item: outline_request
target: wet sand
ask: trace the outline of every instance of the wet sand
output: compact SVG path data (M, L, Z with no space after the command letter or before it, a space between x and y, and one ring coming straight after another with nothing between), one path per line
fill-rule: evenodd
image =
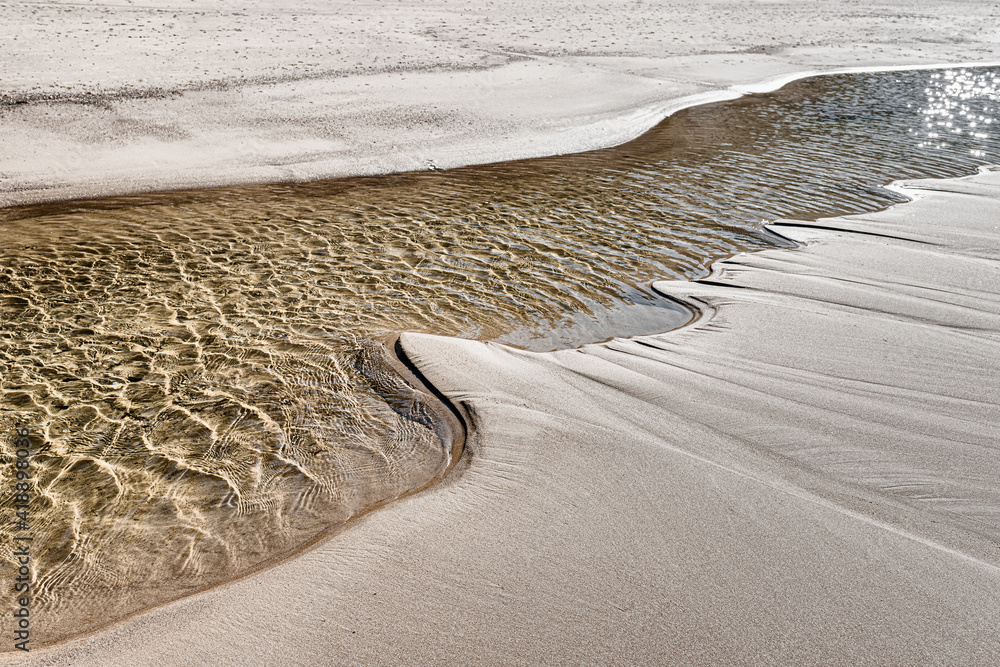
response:
M494 344L408 333L400 344L417 369L453 402L470 430L465 457L440 486L370 514L348 532L276 568L141 615L101 633L38 653L46 664L331 664L662 664L667 663L994 664L1000 653L994 622L1000 612L1000 575L996 545L1000 530L1000 460L996 455L1000 385L1000 286L995 268L1000 251L1000 170L962 179L905 183L916 200L880 213L808 222L782 221L771 227L802 247L761 251L717 263L709 280L655 284L700 314L695 323L673 332L549 353L532 353Z
M998 304L995 275L1000 179L994 172L971 179L919 184L920 200L885 213L774 228L807 247L741 256L723 263L706 282L658 284L702 314L692 326L667 334L542 355L468 341L405 333L400 343L417 368L458 407L471 431L466 455L441 486L368 515L347 533L271 570L154 610L86 638L31 654L39 664L293 664L774 662L994 664L1000 652L992 621L998 614L996 435ZM237 121L220 112L204 132L150 140L145 125L106 142L107 151L79 152L98 121L29 117L12 139L17 169L3 168L9 203L159 188L336 175L336 170L294 170L285 144L275 147L276 164L239 164ZM580 76L559 104L516 107L559 116L519 125L506 144L479 131L447 137L456 148L434 164L515 157L615 143L648 127L685 93L733 94L726 87L804 69L805 61L773 63L765 49L742 68L714 53L658 63L682 81L675 98L623 87L617 74L601 87ZM867 36L856 29L884 15L878 6L841 19L840 45L803 49L822 67L940 62L991 56L993 36L963 26L984 20L988 6L904 4L909 31L891 43L866 35L893 53L867 58L854 55ZM351 151L323 153L349 173L397 169L361 142ZM156 112L199 95L182 92L145 107L146 97L101 99L128 126L130 105ZM234 89L212 84L202 98L224 110ZM687 88L690 58L710 88ZM174 117L194 127L212 114L182 112ZM409 139L421 147L439 140L439 128ZM248 133L275 117L246 113ZM154 143L165 157L157 165L145 162ZM566 111L567 98L601 107ZM432 90L463 97L438 77ZM702 14L695 25L731 25ZM403 153L402 169L427 158ZM1 664L25 664L24 656L5 655ZM530 85L521 99L538 98Z
M432 481L448 461L425 410L431 408L380 362L371 342L385 331L409 330L505 343L545 351L670 330L690 320L689 310L653 292L648 281L703 278L714 258L792 244L760 228L759 220L878 211L907 197L878 187L895 177L943 178L967 175L985 160L1000 160L1000 141L989 125L1000 81L996 68L819 76L765 94L684 110L631 143L590 153L387 177L192 191L8 209L0 217L14 244L0 248L0 320L9 319L0 339L0 357L10 361L0 381L0 433L26 423L43 437L34 475L47 500L32 512L35 572L32 639L36 647L65 641L145 610L271 566L341 528L342 522ZM0 540L10 562L17 526L2 526ZM946 139L939 138L941 122L952 126Z

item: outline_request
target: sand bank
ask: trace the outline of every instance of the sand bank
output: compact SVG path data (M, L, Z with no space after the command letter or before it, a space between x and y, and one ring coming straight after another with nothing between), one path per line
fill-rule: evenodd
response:
M1000 170L963 179L900 184L916 200L884 212L808 223L783 220L772 227L803 246L744 255L718 263L707 280L655 285L700 313L695 323L673 332L552 353L534 353L479 342L408 333L400 339L406 354L432 383L452 400L471 429L465 458L440 486L369 515L343 535L271 570L157 609L86 638L32 654L38 664L663 664L667 663L996 664L1000 651L994 620L1000 615L1000 458L996 454L1000 392Z
M580 151L617 144L637 136L675 109L702 101L733 97L755 82L773 88L778 78L847 67L893 67L996 60L1000 37L993 28L998 18L993 3L884 1L853 5L840 2L757 2L639 3L582 1L569 4L519 0L476 7L455 1L328 4L317 0L295 3L295 10L270 2L16 2L5 5L0 49L0 206L148 191L323 178L437 168Z

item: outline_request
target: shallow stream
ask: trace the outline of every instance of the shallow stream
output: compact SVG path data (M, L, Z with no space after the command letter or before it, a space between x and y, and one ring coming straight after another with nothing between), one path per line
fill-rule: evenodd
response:
M410 330L494 340L542 351L673 328L686 322L689 313L648 289L653 279L697 279L718 258L781 243L761 228L762 221L877 210L901 200L880 186L899 178L958 176L1000 160L1000 70L979 69L833 76L800 81L777 92L684 110L632 143L586 154L396 176L150 195L0 211L0 484L6 496L14 483L15 427L32 432L32 502L26 530L19 530L12 503L0 528L0 560L13 564L13 536L33 536L33 638L38 645L104 625L127 614L240 575L292 553L362 511L422 485L441 471L448 456L424 405L399 406L400 381L385 368L374 340L388 331Z

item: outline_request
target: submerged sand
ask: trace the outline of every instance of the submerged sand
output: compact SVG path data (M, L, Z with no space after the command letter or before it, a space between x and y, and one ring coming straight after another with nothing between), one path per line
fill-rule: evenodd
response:
M996 454L1000 390L1000 170L962 179L905 183L902 187L917 200L880 213L772 226L802 247L764 251L717 263L710 279L655 285L700 313L696 322L678 331L551 353L532 353L494 344L404 333L404 354L453 402L470 429L466 457L440 487L369 515L347 532L276 568L157 609L98 634L38 653L44 664L656 664L668 663L995 664L1000 652L994 621L1000 614L1000 459Z
M1000 656L994 618L1000 617L998 420L1000 174L906 185L919 200L878 214L774 227L805 246L722 261L704 282L657 284L701 314L695 324L671 333L544 354L461 340L405 333L400 343L419 370L458 407L471 431L465 458L440 486L370 514L345 533L275 568L157 609L85 638L25 655L0 655L0 664L257 664L878 663L995 664ZM361 4L328 12L317 2L292 13L271 6L14 4L6 16L0 205L158 189L286 180L448 166L593 148L629 139L681 104L735 95L746 84L814 70L996 60L995 7L987 3L712 3L640 5L509 3L492 17L443 2L384 9ZM107 49L69 48L84 36Z

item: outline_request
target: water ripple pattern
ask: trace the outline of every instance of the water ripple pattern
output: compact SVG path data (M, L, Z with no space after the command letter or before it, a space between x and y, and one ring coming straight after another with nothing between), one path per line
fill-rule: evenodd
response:
M419 174L144 196L8 210L0 214L4 237L0 259L0 485L12 489L15 427L29 428L33 434L33 639L40 644L101 626L127 614L242 574L288 554L368 508L425 484L442 470L449 454L428 408L386 368L373 341L384 332L412 329L547 349L669 329L683 323L689 315L647 288L652 279L698 278L715 258L779 243L759 225L768 219L875 210L899 201L899 195L878 187L896 178L957 176L1000 158L998 71L972 69L824 77L798 82L776 93L684 110L633 143L587 154ZM0 549L7 573L13 569L13 506L6 504Z

